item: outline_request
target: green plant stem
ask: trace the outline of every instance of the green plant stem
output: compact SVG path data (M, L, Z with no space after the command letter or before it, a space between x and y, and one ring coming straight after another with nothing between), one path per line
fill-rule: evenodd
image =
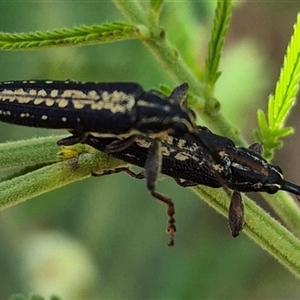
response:
M220 113L216 114L216 109L218 102L214 101L210 98L206 98L203 85L199 83L196 77L192 74L175 49L170 44L167 40L162 29L151 26L148 23L143 11L137 6L135 1L124 1L113 0L116 6L130 22L137 22L149 28L150 34L150 39L144 39L143 42L151 51L157 59L165 68L176 83L188 81L190 85L191 92L198 97L199 102L199 106L194 107L208 126L221 134L232 138L236 144L245 146L245 141L237 135L237 131ZM300 277L299 260L289 260L289 255L294 253L296 246L300 242L293 237L293 248L289 239L280 239L278 234L284 232L290 235L279 223L276 223L276 230L272 231L269 227L270 231L267 236L270 236L270 232L274 234L271 244L266 244L268 241L261 230L267 221L271 223L276 222L266 214L262 215L263 210L259 209L262 220L255 218L255 223L251 223L251 218L248 222L245 232L279 261ZM292 215L294 221L291 223L297 222L298 217L296 217L298 212L295 208L290 205L290 197L286 196L282 197L280 193L277 198L280 205L275 211L280 210L280 206L287 208L281 212L281 216L286 222ZM219 208L218 197L213 197L208 194L208 203L218 211L227 216L227 206L222 206L222 210ZM246 211L257 213L258 207L252 202L248 201L246 204ZM291 249L288 256L279 249ZM276 240L281 242L276 244ZM205 191L201 188L201 192Z
M0 210L1 210L20 203L37 196L55 189L85 178L89 176L88 169L84 171L80 172L76 169L76 173L67 163L60 162L37 170L1 183L0 184ZM82 158L89 162L89 156L88 158ZM89 166L88 162L85 166Z
M206 98L204 91L204 86L190 70L181 57L177 50L171 45L166 37L163 29L149 24L146 12L141 9L137 2L132 0L124 1L112 0L118 9L119 9L129 22L137 22L141 25L146 27L149 29L150 35L142 39L143 42L154 55L159 62L177 84L184 82L189 82L191 93L197 97L197 105L192 105L192 108L196 110L207 125L215 131L221 134L232 138L238 145L245 145L245 141L238 136L237 131L220 113L216 113L219 107L219 102L213 98Z
M300 209L299 205L298 200L294 197L285 192L279 192L274 195L263 193L262 195L265 200L268 204L275 212L278 217L298 236L300 236Z
M150 25L148 21L147 14L142 8L138 1L134 1L130 0L128 1L116 0L112 0L112 1L119 11L121 11L124 16L133 23L138 24L144 24L148 27Z
M57 136L51 136L49 137L28 139L14 142L9 142L0 144L0 161L1 171L11 169L18 168L22 168L35 165L55 162L57 159L56 154L60 148L56 145L58 138Z
M91 172L100 173L104 170L111 170L117 167L123 167L128 165L128 164L114 158L110 157L103 153L92 149L82 153L77 156L67 160L50 165L28 173L0 183L0 210L20 203L42 194L76 181L82 180L91 176ZM56 157L57 153L57 145L56 147L52 147L48 154L46 151L41 151L41 157L45 154L45 159L48 157ZM15 142L18 144L20 153L27 148L26 142L22 144ZM22 165L27 161L27 157L24 157L24 161L20 160L18 165ZM41 138L37 143L46 141L45 138ZM89 146L83 146L81 147L90 148ZM55 137L51 137L49 140L53 139ZM47 143L43 145L46 147ZM30 143L30 140L26 141ZM9 153L7 155L11 157Z
M249 237L269 253L282 264L288 268L293 274L300 278L300 241L290 232L282 226L279 222L272 218L263 210L247 197L243 196L245 207L245 222L246 220L244 231ZM228 216L228 211L229 201L227 195L220 191L216 191L206 187L200 186L193 189L198 196L205 201L208 205L212 207L221 214L226 217Z

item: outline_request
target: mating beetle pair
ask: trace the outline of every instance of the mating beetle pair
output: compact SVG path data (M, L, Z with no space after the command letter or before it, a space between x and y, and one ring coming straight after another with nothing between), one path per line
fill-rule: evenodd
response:
M261 147L256 144L247 149L237 147L230 139L214 134L204 127L196 127L195 122L195 114L185 107L188 85L183 84L175 88L168 98L155 91L144 91L139 84L131 83L82 83L71 81L16 81L0 83L0 121L14 124L37 127L69 130L73 135L57 142L61 145L72 145L79 142L89 144L95 148L135 165L145 168L145 174L136 175L129 170L124 168L106 172L110 173L124 171L137 178L146 178L147 186L153 196L168 205L168 231L170 235L170 245L174 244L175 222L173 201L155 191L155 182L160 171L172 177L182 186L191 186L199 184L208 186L229 188L234 190L229 211L229 223L233 236L237 236L243 225L243 207L240 192L259 191L274 193L281 189L300 195L300 187L283 180L281 168L268 164L261 156Z
M21 125L36 127L56 129L68 129L73 135L58 142L59 145L72 145L76 143L84 143L89 135L96 137L112 137L117 138L104 148L109 153L115 153L127 148L135 141L138 136L145 135L152 138L151 145L145 163L145 170L148 189L154 197L168 205L169 224L168 231L172 237L176 229L174 223L174 208L173 201L155 192L155 182L160 171L161 159L161 139L170 134L176 134L180 135L189 134L209 149L210 148L198 133L195 123L195 115L193 111L185 107L188 89L188 85L184 83L173 90L168 98L159 93L154 91L145 92L137 83L83 83L72 81L17 81L13 82L4 82L0 84L0 121Z

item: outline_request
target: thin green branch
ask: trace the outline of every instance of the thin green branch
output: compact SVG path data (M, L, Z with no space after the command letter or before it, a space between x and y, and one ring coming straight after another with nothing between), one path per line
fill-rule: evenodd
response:
M0 144L0 161L1 171L12 169L21 168L42 164L52 163L57 160L56 154L60 148L56 145L57 137L53 136L49 136L51 137L37 138L13 142L9 142Z
M69 163L60 162L40 169L4 182L0 183L0 210L4 209L22 202L70 183L80 180L89 176L88 168L81 172L76 169L76 173ZM91 159L90 155L80 159L85 163L89 167Z
M123 14L127 18L129 22L134 22L138 21L139 24L147 26L150 30L149 39L144 39L143 41L146 46L150 49L158 60L163 63L163 65L169 73L172 78L178 83L189 82L192 90L194 89L198 91L197 95L202 98L203 94L203 86L193 75L183 61L178 52L175 48L171 46L166 37L165 32L162 28L150 25L148 21L147 14L144 10L142 10L136 1L130 1L132 0L125 1L113 0L115 5Z
M118 0L112 0L112 1L119 11L124 15L126 19L130 20L131 23L140 24L146 24L148 28L148 21L146 13L142 8L138 1L134 1L130 0L126 1Z
M238 136L237 131L218 111L220 106L218 102L214 97L205 97L204 84L199 81L191 71L183 60L179 53L170 43L167 38L164 30L158 26L154 26L148 22L148 16L146 12L140 8L139 4L135 1L130 0L124 1L116 0L112 0L115 5L122 13L126 17L129 22L133 23L137 22L139 26L148 28L149 32L149 36L145 36L142 40L162 66L169 74L172 79L178 84L184 82L188 82L190 86L190 92L197 100L197 104L194 102L189 104L201 117L210 128L221 134L232 138L237 144L244 145L245 141Z
M160 13L164 0L152 0L150 1L151 9L153 10L159 13Z
M132 39L137 39L141 33L141 28L138 28L134 25L122 23L112 23L108 24L89 26L83 26L77 27L44 32L16 33L0 33L0 50L27 50L47 48L55 47L87 45L113 42ZM146 35L145 31L142 35Z
M300 220L300 215L299 200L285 192L279 192L274 195L263 193L262 195L265 200L272 209L274 210L276 214L286 225L289 228L298 236L300 236L300 226L299 228Z
M244 232L254 241L269 253L277 260L286 267L300 279L300 241L291 233L278 222L246 196L243 196L245 207L245 225ZM228 213L229 200L227 194L220 191L213 191L209 188L200 186L193 189L198 196L210 206L226 217L227 217Z
M150 23L156 26L159 24L159 19L162 8L162 7L164 0L151 0L150 3L149 16L148 18Z
M4 209L30 199L39 195L91 176L91 170L99 174L104 170L111 170L123 166L127 166L128 164L93 149L88 146L80 145L73 146L62 149L60 154L60 158L70 158L64 160L28 173L0 183L0 210ZM15 142L10 143L9 148L15 144L18 148L19 153L28 150L28 144L34 145L37 144L40 151L40 157L44 156L46 161L50 156L52 160L57 154L57 147L50 147L50 151L46 150L48 143L42 144L45 140L45 138L35 139L34 144L31 140L25 141L28 143ZM29 156L24 156L24 161L19 160L18 164L22 165L28 161ZM11 166L7 166L7 169L17 166L10 158ZM31 155L34 160L36 151L33 151ZM54 139L57 140L59 137L52 137L48 140ZM34 161L29 158L29 162Z

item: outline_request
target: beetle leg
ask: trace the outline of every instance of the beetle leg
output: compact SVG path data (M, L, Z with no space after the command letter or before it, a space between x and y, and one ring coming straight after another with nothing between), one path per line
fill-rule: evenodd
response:
M198 185L199 184L192 181L186 180L182 180L179 178L173 178L174 180L179 186L184 187L190 187Z
M244 205L242 199L241 193L238 191L234 190L232 197L231 195L231 200L229 208L229 211L228 222L231 233L233 237L237 237L242 229L243 229L244 223Z
M137 136L135 135L134 135L124 139L119 139L115 140L106 146L105 149L106 152L109 153L119 152L122 151L127 148L131 145L132 145L134 141L135 141Z
M80 143L84 144L87 140L89 136L89 133L85 132L79 132L70 130L72 131L68 131L73 134L73 135L62 139L58 141L57 140L57 145L62 146L69 146L74 145Z
M105 170L101 173L99 173L91 172L91 175L95 177L99 177L107 175L116 174L122 172L124 172L130 176L136 179L144 179L145 177L145 176L142 172L138 173L137 174L133 172L128 168L124 167L120 167L112 170Z
M145 170L147 187L153 197L167 205L168 224L167 229L167 233L169 234L170 238L168 246L174 246L174 236L176 231L175 220L174 216L175 212L174 204L172 200L160 194L155 191L155 183L160 172L161 168L161 159L162 161L161 152L161 141L157 139L153 139L149 151L145 164Z

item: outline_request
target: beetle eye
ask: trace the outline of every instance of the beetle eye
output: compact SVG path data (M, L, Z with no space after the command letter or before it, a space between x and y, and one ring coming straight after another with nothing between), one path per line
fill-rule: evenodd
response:
M188 129L186 125L182 123L177 122L173 124L173 129L175 133L179 135L183 135L187 133L188 131Z
M274 194L281 188L277 185L270 185L268 186L267 187L266 192L270 194Z

